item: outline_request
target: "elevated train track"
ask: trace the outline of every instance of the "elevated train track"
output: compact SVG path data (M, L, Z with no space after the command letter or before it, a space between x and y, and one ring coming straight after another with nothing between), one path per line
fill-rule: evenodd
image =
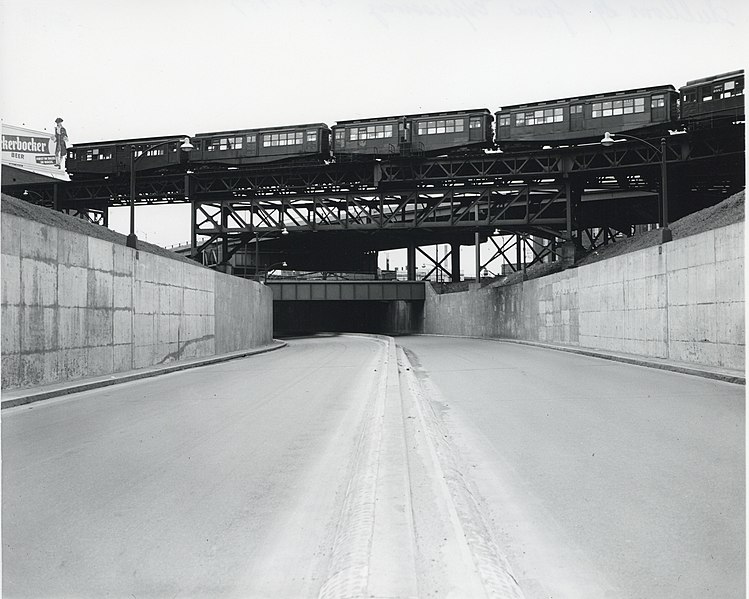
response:
M606 147L597 143L529 152L485 153L437 158L414 157L303 165L271 164L227 169L205 168L191 162L162 172L138 175L135 203L139 205L189 202L192 206L191 253L197 260L210 246L221 245L223 263L239 251L255 256L255 273L270 261L287 260L293 269L332 270L371 262L376 251L434 244L471 245L497 232L548 239L548 251L557 253L563 243L590 244L601 235L631 234L633 227L658 222L661 156L640 142L631 141ZM745 187L744 123L715 129L707 128L666 138L670 209L673 220L719 201ZM61 210L81 214L106 225L108 208L130 203L129 179L126 175L42 185L4 186L4 191L21 197L28 189L36 202ZM453 262L451 271L454 276L460 265ZM661 138L650 140L656 146Z

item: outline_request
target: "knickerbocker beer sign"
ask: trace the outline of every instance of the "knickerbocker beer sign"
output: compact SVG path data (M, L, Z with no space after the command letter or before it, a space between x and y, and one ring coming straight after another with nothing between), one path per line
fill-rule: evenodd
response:
M63 136L56 131L51 133L43 131L33 130L3 123L2 128L2 164L46 176L68 181L70 180L64 167L67 139L67 135ZM60 129L61 119L59 119L58 127ZM61 151L57 151L59 145Z

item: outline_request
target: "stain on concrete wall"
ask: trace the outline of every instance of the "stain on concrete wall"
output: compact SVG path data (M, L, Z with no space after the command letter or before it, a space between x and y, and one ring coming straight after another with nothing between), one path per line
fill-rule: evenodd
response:
M518 339L613 351L744 370L744 223L733 225L558 273L514 285L441 295L429 290L424 312L424 333Z
M226 275L183 261L132 249L125 246L41 223L4 212L2 218L2 388L16 388L46 384L123 371L188 358L206 356L265 345L272 341L272 293L260 284Z

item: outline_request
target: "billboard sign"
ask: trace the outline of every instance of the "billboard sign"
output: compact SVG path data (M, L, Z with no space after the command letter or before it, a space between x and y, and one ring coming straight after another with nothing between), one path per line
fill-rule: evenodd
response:
M67 181L71 180L64 167L67 141L67 134L61 126L62 119L58 119L57 130L52 133L2 123L2 164L41 175ZM56 152L59 145L60 152Z

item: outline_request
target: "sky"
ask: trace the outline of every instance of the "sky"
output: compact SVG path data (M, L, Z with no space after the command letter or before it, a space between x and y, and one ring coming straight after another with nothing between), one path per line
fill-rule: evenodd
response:
M749 3L744 0L387 0L47 0L0 0L0 116L3 122L51 132L56 117L62 117L72 143L318 122L333 124L338 120L468 108L489 108L493 113L504 105L664 84L680 87L689 80L746 67ZM138 235L163 246L190 239L188 207L139 207L136 222ZM110 210L110 227L127 232L127 210Z

